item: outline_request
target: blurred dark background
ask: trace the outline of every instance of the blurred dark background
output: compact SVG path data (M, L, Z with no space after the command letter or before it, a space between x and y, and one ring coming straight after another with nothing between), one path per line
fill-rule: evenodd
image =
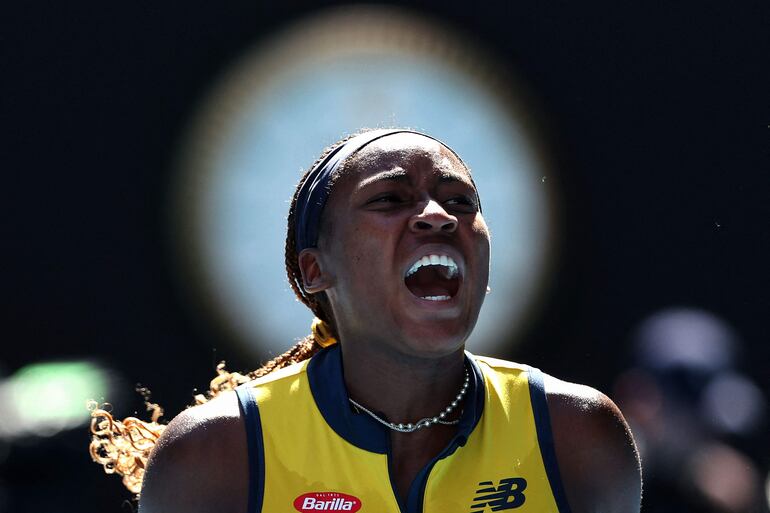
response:
M759 484L759 503L746 510L701 490L648 474L646 511L762 511L770 456L766 403L770 388L768 329L770 240L768 196L770 152L770 4L764 1L731 3L527 2L493 5L431 1L402 4L458 27L508 62L539 98L549 120L561 180L563 237L560 259L542 308L510 358L539 366L550 373L602 389L624 406L628 369L664 390L686 380L692 402L700 397L685 361L670 372L634 352L640 323L662 311L680 307L705 313L731 329L731 372L760 391L758 420L741 431L709 431L707 438L739 455L738 466L750 465ZM190 403L194 388L206 388L217 362L225 358L231 368L250 369L258 365L187 307L183 289L173 277L165 213L170 173L183 129L213 79L247 48L288 23L321 9L320 4L296 1L283 3L229 2L149 5L71 3L6 7L0 23L3 194L3 322L0 379L38 361L89 360L111 370L117 414L143 413L141 398L132 392L136 383L148 384L156 400L174 414ZM129 508L121 482L89 461L87 427L83 424L50 436L0 437L0 511L116 511Z

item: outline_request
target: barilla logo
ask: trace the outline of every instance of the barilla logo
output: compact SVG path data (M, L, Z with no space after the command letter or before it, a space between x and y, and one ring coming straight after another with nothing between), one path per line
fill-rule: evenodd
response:
M362 506L361 500L356 497L342 493L336 492L312 492L303 494L296 498L293 504L296 510L302 513L308 513L317 511L338 512L357 512Z

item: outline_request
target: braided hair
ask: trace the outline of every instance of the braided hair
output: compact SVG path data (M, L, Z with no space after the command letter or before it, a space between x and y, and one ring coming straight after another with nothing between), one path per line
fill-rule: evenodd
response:
M296 205L299 192L310 171L330 153L353 137L369 130L365 129L348 136L329 146L302 176L293 195L287 220L287 232L285 246L285 265L289 283L297 298L311 310L317 319L324 324L323 330L317 330L315 322L311 334L301 339L284 353L268 361L257 369L245 374L227 371L223 361L216 368L217 375L210 383L208 392L194 396L196 406L205 403L224 392L292 364L307 360L324 347L324 340L329 337L337 337L337 330L325 292L311 294L304 290L295 239L295 226ZM151 419L147 421L134 417L130 417L120 420L114 418L106 406L92 401L89 405L91 413L91 439L89 450L93 461L103 466L105 473L122 475L123 484L138 498L147 461L153 448L167 426L159 420L164 410L157 404L150 402L147 389L141 389ZM345 167L344 162L336 175L339 176ZM329 187L333 187L336 176L329 183Z

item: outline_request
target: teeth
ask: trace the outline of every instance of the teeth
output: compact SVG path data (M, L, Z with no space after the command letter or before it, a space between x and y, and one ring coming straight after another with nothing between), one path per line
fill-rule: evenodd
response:
M447 295L440 295L436 296L423 296L421 299L433 301L443 301L451 299L451 297Z
M445 267L448 269L447 278L454 278L458 273L458 266L452 258L451 256L434 254L430 255L424 256L415 262L407 272L405 277L407 277L413 274L420 268L424 266L436 265ZM433 297L444 297L442 296L430 296Z

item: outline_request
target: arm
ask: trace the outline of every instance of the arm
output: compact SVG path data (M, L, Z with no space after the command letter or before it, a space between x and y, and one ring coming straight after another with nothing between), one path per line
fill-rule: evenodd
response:
M249 472L247 458L245 430L234 393L229 393L200 406L193 407L181 413L169 424L150 456L140 497L139 513L202 513L215 511L219 513L245 513L247 505Z
M548 376L545 382L549 411L551 418L555 450L566 495L573 513L639 513L641 504L641 466L637 450L630 430L618 407L605 395L589 387L564 382Z

